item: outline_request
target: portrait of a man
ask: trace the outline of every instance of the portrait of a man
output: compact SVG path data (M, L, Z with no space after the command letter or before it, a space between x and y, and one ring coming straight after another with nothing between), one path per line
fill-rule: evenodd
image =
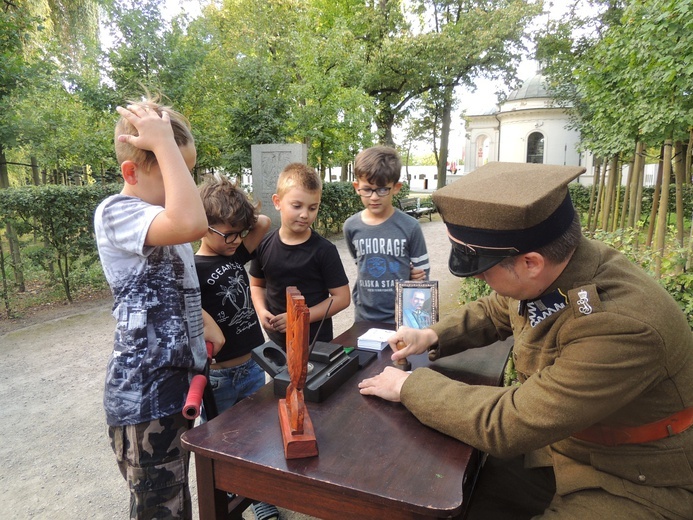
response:
M428 327L432 324L430 309L430 289L415 288L406 290L404 295L403 320L403 325L414 328L421 329Z

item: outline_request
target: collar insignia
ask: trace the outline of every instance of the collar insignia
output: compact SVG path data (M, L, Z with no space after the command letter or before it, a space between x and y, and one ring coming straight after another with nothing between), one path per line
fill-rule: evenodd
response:
M532 329L540 323L548 317L555 313L559 312L567 306L567 297L558 289L538 299L526 302L526 308L528 311L528 316Z

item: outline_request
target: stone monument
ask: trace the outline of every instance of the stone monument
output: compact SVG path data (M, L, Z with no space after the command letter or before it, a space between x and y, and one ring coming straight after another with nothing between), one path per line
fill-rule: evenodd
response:
M280 226L280 217L272 202L272 196L276 191L276 187L278 176L285 166L293 162L307 163L307 144L264 144L251 146L253 199L262 203L261 213L267 215L271 220L273 229Z

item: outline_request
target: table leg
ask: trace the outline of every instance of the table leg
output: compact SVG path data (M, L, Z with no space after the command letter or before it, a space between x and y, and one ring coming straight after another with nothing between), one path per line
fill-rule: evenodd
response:
M214 463L212 459L206 457L202 457L196 454L195 457L199 511L199 516L200 520L228 520L228 504L229 500L226 492L216 489L214 478Z

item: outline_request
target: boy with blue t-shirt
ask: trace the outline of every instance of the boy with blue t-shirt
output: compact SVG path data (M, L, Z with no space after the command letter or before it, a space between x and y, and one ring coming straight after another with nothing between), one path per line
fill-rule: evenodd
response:
M252 300L262 324L270 339L282 348L286 348L286 287L295 285L301 293L310 311L310 342L317 336L317 340L329 342L333 337L332 316L346 308L350 302L348 280L336 247L329 241L312 230L311 226L317 217L321 199L322 185L320 178L314 169L301 163L290 163L280 174L277 184L277 192L271 197L275 207L280 214L281 224L280 228L269 233L258 246L256 259L252 261L250 269ZM326 317L321 328L320 322Z
M345 222L343 230L349 251L357 265L358 274L352 292L355 309L355 321L367 321L395 323L395 280L426 280L430 271L430 263L424 238L418 221L393 206L393 198L400 190L401 161L393 147L375 146L362 151L357 155L354 165L354 173L357 180L353 184L364 205L364 210L348 218Z
M95 233L102 267L115 299L113 314L117 321L113 352L108 363L104 400L109 435L121 472L130 486L130 518L193 518L188 482L189 454L180 446L180 436L192 426L182 413L191 378L204 370L207 358L205 340L212 341L216 352L223 343L223 337L212 321L202 315L199 289L190 242L199 239L207 230L206 216L191 173L196 161L196 151L188 121L176 111L150 100L116 108L121 116L115 130L116 154L125 183L120 193L106 198L97 208L94 219Z

